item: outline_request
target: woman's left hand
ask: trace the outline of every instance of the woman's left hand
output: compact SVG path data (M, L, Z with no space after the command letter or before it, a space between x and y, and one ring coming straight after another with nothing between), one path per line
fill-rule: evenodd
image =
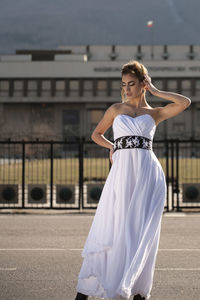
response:
M151 77L146 74L144 75L145 79L143 80L144 86L145 84L144 88L149 91L152 95L156 95L159 91L151 82Z

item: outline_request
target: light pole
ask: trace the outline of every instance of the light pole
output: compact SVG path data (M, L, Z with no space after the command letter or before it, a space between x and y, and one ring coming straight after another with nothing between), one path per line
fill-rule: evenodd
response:
M151 57L153 60L154 56L154 42L153 29L153 25L154 21L153 20L149 20L147 23L147 27L151 30Z

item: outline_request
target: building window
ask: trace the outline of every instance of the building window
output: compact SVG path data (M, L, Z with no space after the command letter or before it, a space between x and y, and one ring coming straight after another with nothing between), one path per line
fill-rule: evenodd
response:
M107 96L107 81L105 80L97 80L97 96Z
M18 91L22 91L23 87L23 81L21 80L15 80L14 83L14 90Z
M181 83L181 89L182 93L186 96L190 96L191 94L191 80L182 80Z
M84 92L84 96L93 96L93 81L91 80L84 80L84 88L83 86Z
M70 80L70 90L78 90L79 88L79 81L77 80Z
M70 139L75 137L80 136L80 111L76 110L64 110L63 113L63 135L64 139Z
M200 79L196 79L196 89L195 94L196 96L200 96Z
M87 125L86 130L85 130L87 138L91 138L90 137L92 133L96 127L97 125L103 117L105 112L105 109L100 108L98 109L94 109L88 110ZM112 140L112 126L110 126L106 131L104 134L105 137L109 139L111 138Z
M99 110L91 110L90 113L91 118L90 116L91 124L91 125L96 126L103 116L104 112L105 111Z
M104 110L100 108L98 109L89 109L87 112L87 114L85 122L84 121L85 126L84 130L87 138L91 138L90 137L93 131L97 125L98 123L102 118L104 114Z
M56 80L56 96L65 96L65 81L63 80Z
M111 96L113 97L117 96L115 97L120 97L121 99L121 88L120 90L121 84L121 80L112 80Z
M37 84L36 80L28 80L28 96L37 96Z
M23 81L21 80L15 80L14 83L14 96L23 96Z
M51 81L49 80L42 80L42 96L51 96Z
M173 79L173 80L168 79L170 80L167 80L167 84L168 88L167 89L168 91L177 92L177 88L178 88L177 84L177 80Z
M57 80L56 83L56 90L59 91L64 91L65 89L65 81L63 80Z
M7 80L0 80L0 96L8 96L9 88L9 81Z
M79 80L70 80L69 84L70 96L79 96Z

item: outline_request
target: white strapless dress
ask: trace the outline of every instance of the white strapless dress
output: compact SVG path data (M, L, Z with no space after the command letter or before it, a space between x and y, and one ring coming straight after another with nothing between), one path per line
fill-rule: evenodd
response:
M149 150L138 148L117 150L112 154L113 161L101 194L94 218L82 252L83 262L78 278L77 292L98 298L107 299L133 299L134 295L139 294L149 300L152 287L157 253L159 244L162 215L166 198L166 182L164 173L162 167L153 150ZM156 125L154 120L149 114L145 114L135 117L124 114L120 114L115 117L112 127L113 127L114 139L122 136L133 135L143 136L153 140L156 129Z

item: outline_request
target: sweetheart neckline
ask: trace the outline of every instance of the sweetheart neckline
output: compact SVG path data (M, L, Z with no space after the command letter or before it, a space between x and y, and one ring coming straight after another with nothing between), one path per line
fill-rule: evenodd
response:
M150 117L154 123L154 126L156 126L156 123L153 117L149 114L146 113L135 117L133 117L132 116L125 114L119 114L114 118L113 122L113 124L115 120L118 116L122 115L127 116L133 119L135 119L139 117L147 115L150 116Z

